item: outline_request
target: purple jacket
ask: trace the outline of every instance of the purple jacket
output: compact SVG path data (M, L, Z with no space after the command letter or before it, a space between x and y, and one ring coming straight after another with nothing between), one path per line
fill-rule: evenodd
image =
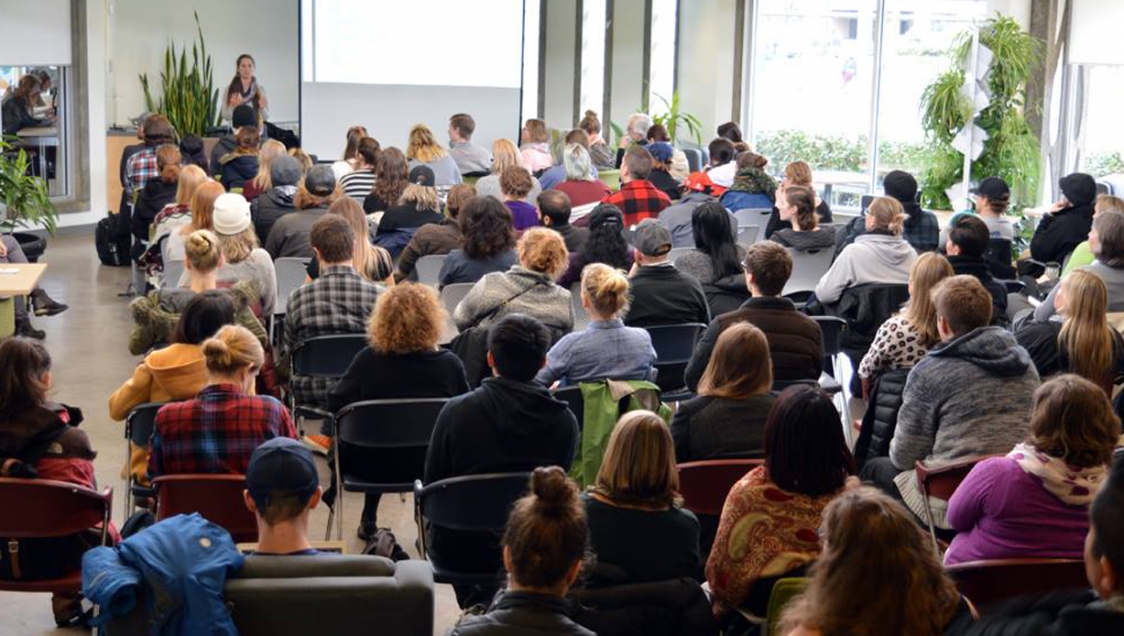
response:
M505 204L511 213L513 220L513 226L516 231L520 231L540 225L538 214L535 206L523 201L507 201Z
M1044 488L1037 479L1023 471L1014 460L1003 457L986 459L975 466L958 488L948 504L947 521L958 532L945 555L945 565L984 559L1015 558L1056 558L1081 559L1088 526L1088 507L1067 505Z

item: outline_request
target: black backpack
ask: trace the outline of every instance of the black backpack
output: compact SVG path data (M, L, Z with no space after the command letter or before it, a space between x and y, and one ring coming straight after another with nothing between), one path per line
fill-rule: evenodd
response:
M95 233L95 243L98 256L102 263L109 266L121 267L130 265L131 234L127 231L121 231L122 221L120 214L109 214L97 223Z

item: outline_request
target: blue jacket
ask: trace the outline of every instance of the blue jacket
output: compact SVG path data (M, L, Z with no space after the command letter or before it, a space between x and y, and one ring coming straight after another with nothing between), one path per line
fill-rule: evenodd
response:
M733 212L744 209L771 209L774 205L774 201L767 194L744 191L727 190L721 197L719 201L724 207Z
M88 551L83 558L83 594L103 609L102 622L129 611L136 602L142 578L146 588L144 596L149 597L152 634L167 636L206 634L217 636L237 636L237 631L222 595L226 579L241 570L244 559L226 530L195 514L177 515L152 526L123 541L116 549L101 547Z

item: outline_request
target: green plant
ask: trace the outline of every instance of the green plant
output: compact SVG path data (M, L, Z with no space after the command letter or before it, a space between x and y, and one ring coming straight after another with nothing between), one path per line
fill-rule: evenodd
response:
M1113 174L1124 172L1124 155L1120 152L1111 152L1113 153L1095 154L1087 155L1082 161L1082 171L1098 178Z
M174 42L165 50L164 67L160 74L162 92L159 101L153 100L147 74L139 75L144 92L147 110L165 115L180 136L191 134L202 136L206 130L219 125L218 89L213 88L213 77L211 59L207 52L197 12L195 18L197 28L197 41L191 44L192 57L190 67L186 55L186 46L178 52Z
M998 15L988 20L979 28L979 42L990 49L994 55L988 78L989 103L975 121L990 137L984 142L982 154L970 164L973 178L1000 176L1011 185L1016 205L1034 203L1040 170L1039 143L1025 118L1027 84L1042 62L1042 42L1026 33L1013 18ZM965 70L972 47L972 32L964 32L957 37L951 52L953 67L939 76L926 88L921 99L922 121L930 146L923 177L922 205L946 210L953 207L944 191L963 179L963 154L953 148L951 144L957 133L966 125L972 125L972 106L961 92L966 79Z
M0 138L0 203L4 208L4 215L0 223L0 232L9 233L20 227L29 228L41 225L54 235L57 227L57 211L50 200L46 183L42 178L30 175L30 159L23 149L14 152L10 141Z
M685 127L697 145L702 145L701 133L702 127L701 121L694 115L681 110L679 92L674 91L670 101L657 94L653 94L663 105L666 112L652 115L654 123L665 126L673 144L677 143L680 126Z

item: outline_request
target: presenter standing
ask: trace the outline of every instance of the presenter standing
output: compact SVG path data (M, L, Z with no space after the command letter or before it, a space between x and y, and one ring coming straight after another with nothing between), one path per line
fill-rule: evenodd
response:
M233 112L236 107L243 104L251 105L259 116L259 122L268 121L268 103L264 87L259 84L254 74L256 66L253 57L248 54L242 54L237 58L236 73L227 89L222 110L222 116L224 120L229 121L233 120Z

